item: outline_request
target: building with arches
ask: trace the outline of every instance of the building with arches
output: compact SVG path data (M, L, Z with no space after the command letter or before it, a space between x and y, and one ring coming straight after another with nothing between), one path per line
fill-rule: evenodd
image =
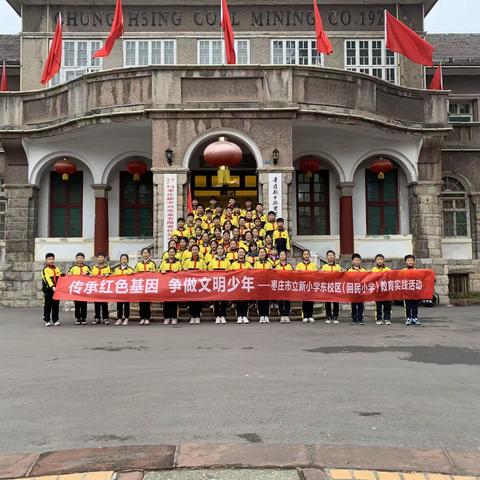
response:
M480 143L478 125L478 92L467 91L458 66L446 72L446 84L463 91L454 110L449 92L424 90L431 73L385 49L382 12L386 8L421 33L425 16L436 2L431 0L360 2L318 1L336 53L328 58L315 52L314 30L309 19L310 1L258 3L239 0L232 3L238 65L222 65L222 46L213 17L219 8L215 1L201 0L194 6L178 5L173 9L172 2L125 1L126 32L108 57L94 64L89 55L108 33L108 4L74 6L67 0L60 0L56 6L25 0L9 0L23 15L21 92L0 95L0 141L4 150L4 180L7 199L4 271L35 272L47 251L54 251L61 262L70 262L77 251L84 251L89 259L102 250L115 262L123 252L134 254L147 245L160 255L173 222L185 212L188 192L206 202L211 195L225 201L230 197L262 202L266 211L275 208L284 217L296 248L308 247L321 259L331 247L346 259L355 251L368 259L380 252L397 264L404 255L413 251L423 265L437 270L437 289L442 301L448 301L448 272L466 276L471 290L480 290L480 224L477 203L480 181L474 174ZM216 172L202 158L206 146L224 136L243 150L242 163L231 172L233 181L228 187L217 187ZM52 33L56 11L64 17L64 62L60 74L43 90L37 81ZM3 293L2 304L9 305L22 298L31 300L35 287L33 274L9 274L11 290ZM66 183L52 168L62 158L74 164L77 170ZM394 168L380 181L370 168L378 158L391 160ZM148 171L136 182L127 169L132 160L144 162ZM466 111L459 103L471 100L471 121L459 126L450 122ZM305 158L314 159L319 168L310 175L301 166ZM448 40L433 36L439 44ZM273 184L279 194L273 199Z

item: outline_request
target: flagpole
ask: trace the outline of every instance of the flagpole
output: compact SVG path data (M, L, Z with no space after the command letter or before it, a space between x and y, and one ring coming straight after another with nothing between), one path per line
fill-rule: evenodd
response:
M220 22L221 38L221 43L222 61L222 65L225 66L225 59L226 55L225 46L224 36L223 25L223 0L220 0L220 4L221 10L220 8L221 14Z

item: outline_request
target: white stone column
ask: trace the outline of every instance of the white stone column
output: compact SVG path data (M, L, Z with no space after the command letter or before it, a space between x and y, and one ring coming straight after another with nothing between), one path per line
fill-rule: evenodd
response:
M165 174L172 174L177 176L177 187L176 210L175 225L177 217L184 216L184 208L186 204L187 190L186 186L188 175L188 170L179 168L152 168L154 193L153 210L153 231L155 254L157 258L162 254L166 247L164 244L164 232L166 228L164 214L165 197L166 193L164 188Z

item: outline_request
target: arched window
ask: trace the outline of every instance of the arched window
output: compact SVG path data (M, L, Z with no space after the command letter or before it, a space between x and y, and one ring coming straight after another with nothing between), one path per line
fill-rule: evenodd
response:
M468 199L464 185L457 179L453 177L447 176L442 178L443 182L441 196L441 200L443 220L443 233L444 237L466 237L470 235L469 228L469 210Z

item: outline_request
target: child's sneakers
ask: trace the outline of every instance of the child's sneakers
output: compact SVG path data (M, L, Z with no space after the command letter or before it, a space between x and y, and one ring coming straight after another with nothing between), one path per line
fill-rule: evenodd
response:
M315 323L315 319L312 317L311 317L308 319L309 323Z
M306 317L304 317L302 321L304 322L302 323L308 323L309 319Z
M75 322L76 325L81 325L82 323L80 319L76 319Z
M411 318L411 325L422 325L422 324L417 318L413 318L412 320Z
M382 325L384 324L383 320L379 319L380 320L376 320L376 324L378 325Z
M122 319L117 319L117 320L114 325L117 326L121 325L122 323Z
M91 323L92 325L96 325L101 323L100 319L96 319L96 317Z
M165 318L163 324L165 325L169 325L171 321L171 319L169 318Z
M81 321L81 325L86 325L87 323L86 319L82 319Z
M57 322L53 323L53 326L60 326L61 325L59 321L55 321ZM52 326L52 323L51 324Z
M221 324L226 324L227 322L224 316L221 316L220 319Z
M150 324L150 320L146 319L145 318L144 325L149 325Z
M107 319L103 320L103 322L104 325L109 325L110 323L111 322Z
M221 319L218 315L215 320L215 324L219 324L221 323Z
M243 322L243 318L239 316L238 318L237 316L237 324L242 324Z
M332 319L331 318L327 318L325 321L325 323L329 324L332 323Z
M406 322L404 323L407 325L412 325L412 320L411 318L407 318Z
M196 325L200 324L200 317L196 317L195 319L195 323Z
M392 325L392 324L391 320L387 319L386 321L385 319L385 325Z
M44 325L45 327L49 327L53 325L53 323L49 321L44 321Z
M128 317L127 319L126 317L123 322L123 326L127 326L129 321Z
M177 325L177 320L178 319L175 318L171 319L171 325Z
M189 323L191 324L195 324L196 322L196 318L193 317L191 318Z
M246 317L242 317L242 319L244 324L248 324L249 322L248 318L245 316Z
M340 323L338 319L335 317L333 319L333 323L335 324L339 324Z
M145 320L144 319L140 319L139 324L140 325L144 325L145 324Z

